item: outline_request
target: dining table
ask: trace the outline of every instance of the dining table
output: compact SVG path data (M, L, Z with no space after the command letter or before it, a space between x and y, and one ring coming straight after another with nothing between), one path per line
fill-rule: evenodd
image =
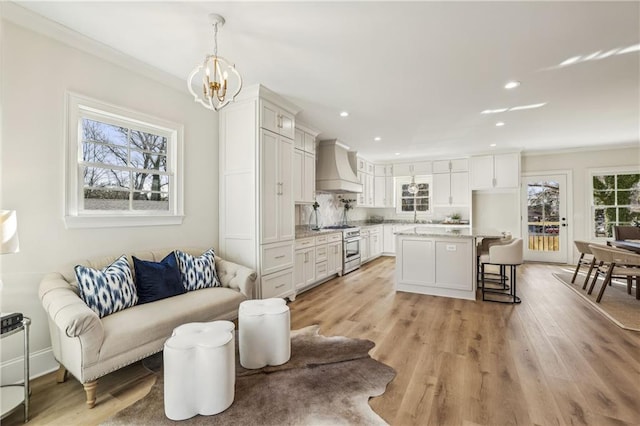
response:
M640 240L634 239L629 239L625 240L618 240L608 241L607 244L614 247L624 249L635 252L640 254Z

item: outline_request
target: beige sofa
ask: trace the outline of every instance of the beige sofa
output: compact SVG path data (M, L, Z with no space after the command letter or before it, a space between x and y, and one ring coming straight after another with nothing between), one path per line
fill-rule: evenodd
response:
M79 295L73 267L78 264L100 269L114 262L122 253L115 256L76 262L61 273L49 273L42 280L39 289L39 297L48 316L52 347L55 358L61 365L58 374L58 382L64 381L68 371L84 385L87 397L87 404L91 409L96 403L97 379L107 374L160 351L175 327L188 322L202 322L223 319L236 319L240 302L252 298L256 273L248 268L216 257L216 268L222 287L210 288L193 291L149 303L134 306L101 318L83 302ZM173 248L154 251L136 252L127 256L133 273L133 263L131 255L144 260L161 261ZM177 248L181 251L198 256L206 249L192 248Z

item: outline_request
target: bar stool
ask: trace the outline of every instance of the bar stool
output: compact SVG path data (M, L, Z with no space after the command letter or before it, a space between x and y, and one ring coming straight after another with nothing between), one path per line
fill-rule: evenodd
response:
M589 242L575 240L574 243L578 251L581 253L574 273L572 278L571 283L574 283L580 268L580 267L584 265L589 267L582 289L585 289L588 283L591 274L593 270L595 265L596 259L589 247ZM585 256L589 256L586 259Z
M503 236L500 238L494 238L492 237L484 238L478 243L476 248L477 266L477 282L481 283L481 263L480 259L482 255L488 255L490 246L506 244L512 240L511 234L503 232ZM498 273L490 272L485 272L485 281L496 282L501 282L504 286L503 290L506 290L508 286L506 283L507 278L503 267L500 267ZM488 279L487 275L492 276Z
M489 253L480 256L481 268L482 296L482 300L485 301L516 304L522 301L517 295L516 278L516 267L523 263L523 240L517 237L506 244L495 245L489 246ZM485 265L497 265L505 273L501 275L500 283L503 288L487 288L485 281ZM511 286L506 285L506 269L507 265L510 270L510 276ZM491 298L486 298L488 294Z

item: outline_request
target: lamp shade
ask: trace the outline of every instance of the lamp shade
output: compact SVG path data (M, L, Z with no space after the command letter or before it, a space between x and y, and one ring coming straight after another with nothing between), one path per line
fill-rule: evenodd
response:
M17 229L17 218L16 211L12 210L0 210L0 254L15 253L19 251L19 243Z

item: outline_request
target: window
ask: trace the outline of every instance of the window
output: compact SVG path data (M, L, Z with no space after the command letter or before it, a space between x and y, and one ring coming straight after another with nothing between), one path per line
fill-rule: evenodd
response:
M411 182L411 177L406 177L396 178L396 191L397 197L396 208L396 212L400 214L427 214L431 213L431 176L415 176L415 182L418 188L418 192L414 194L409 193L409 186Z
M68 148L66 208L65 220L68 227L91 227L157 225L178 224L182 222L181 150L182 142L182 129L180 125L74 94L67 95L68 118L67 138Z
M592 236L597 237L613 237L613 227L617 225L631 225L640 221L640 172L623 171L619 172L592 172L591 176L592 190Z

